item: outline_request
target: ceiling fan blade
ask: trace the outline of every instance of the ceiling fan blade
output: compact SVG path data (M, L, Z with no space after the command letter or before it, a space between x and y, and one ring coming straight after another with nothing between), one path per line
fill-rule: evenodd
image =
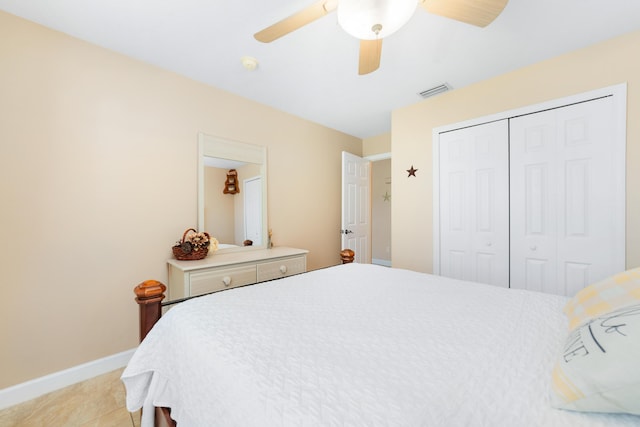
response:
M484 27L491 23L502 11L509 0L420 0L422 6L430 13L438 15L480 27Z
M370 73L378 69L380 64L382 44L382 39L377 39L373 40L360 40L359 67L359 75L362 75Z
M255 39L262 42L267 43L271 42L312 22L322 17L336 9L337 5L337 0L318 0L308 7L270 26L253 35Z

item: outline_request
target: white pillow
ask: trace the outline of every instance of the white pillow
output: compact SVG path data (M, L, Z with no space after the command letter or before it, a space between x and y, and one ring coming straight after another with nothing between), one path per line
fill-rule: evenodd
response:
M570 332L560 357L552 373L552 385L551 402L554 407L579 411L594 412L620 412L640 415L640 303L598 316Z

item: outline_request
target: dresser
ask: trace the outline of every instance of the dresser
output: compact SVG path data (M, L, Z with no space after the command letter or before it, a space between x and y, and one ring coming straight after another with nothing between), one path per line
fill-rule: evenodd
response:
M173 300L266 281L306 272L306 260L308 250L284 247L275 247L270 249L245 250L211 255L202 260L190 261L183 261L172 259L168 260L168 300Z

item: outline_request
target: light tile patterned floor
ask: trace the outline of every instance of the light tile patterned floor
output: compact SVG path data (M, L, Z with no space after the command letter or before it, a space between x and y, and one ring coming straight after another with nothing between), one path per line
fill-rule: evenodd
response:
M40 397L0 411L0 427L39 427L43 426L86 427L138 427L140 423L140 413L130 414L127 410L125 404L125 390L120 378L123 369L114 371L45 395Z

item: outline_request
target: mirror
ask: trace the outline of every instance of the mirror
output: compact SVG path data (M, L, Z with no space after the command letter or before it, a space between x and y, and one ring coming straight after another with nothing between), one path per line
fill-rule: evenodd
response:
M267 225L266 147L228 140L199 132L198 142L198 230L207 232L219 241L219 248L216 253L250 249L267 248ZM224 194L225 184L231 176L235 179L236 192ZM251 245L246 246L247 240L252 241ZM230 170L237 171L230 174Z

